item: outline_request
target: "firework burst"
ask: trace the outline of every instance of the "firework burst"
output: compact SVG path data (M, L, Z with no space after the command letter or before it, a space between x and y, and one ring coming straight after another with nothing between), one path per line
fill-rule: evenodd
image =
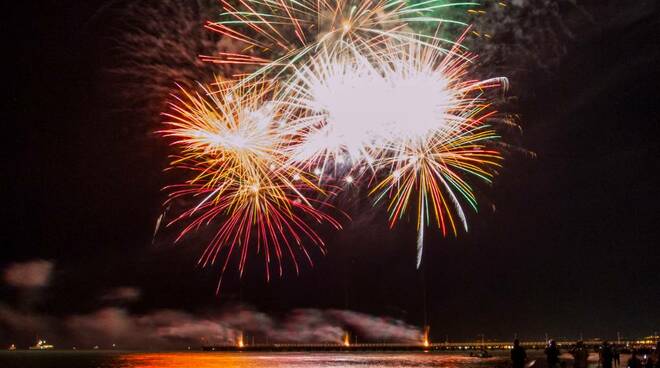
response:
M467 202L476 212L477 200L469 178L473 178L490 183L502 158L498 151L489 147L489 142L496 141L499 137L489 124L489 119L496 114L486 96L488 90L502 87L506 89L508 82L504 77L485 80L471 80L466 77L473 57L459 47L462 39L446 54L439 53L437 48L412 43L386 53L384 76L392 87L390 103L401 102L405 110L390 112L390 132L385 154L375 163L380 172L386 172L387 176L371 189L372 194L378 193L377 201L388 197L391 228L412 206L417 208L418 251L417 264L419 268L423 249L424 227L434 222L444 235L450 232L457 236L456 213L464 230L468 232L468 224L462 202Z
M467 72L474 57L463 49L461 36L450 50L445 50L434 44L392 41L378 47L343 47L350 52L331 52L324 49L306 65L296 69L287 92L289 98L285 104L295 118L287 126L298 130L298 142L288 147L293 164L336 178L354 179L365 177L377 184L370 190L379 200L388 197L391 227L412 208L417 206L418 250L418 266L421 260L425 227L433 221L444 235L451 233L457 235L457 223L468 229L466 215L461 203L466 202L476 210L477 200L467 176L490 182L501 159L497 150L487 148L487 143L499 139L497 133L487 125L496 112L490 107L488 90L507 86L507 79L470 80Z
M219 64L251 64L261 66L249 77L254 77L275 71L277 76L292 66L306 63L309 57L322 47L335 50L345 45L355 45L362 44L373 45L389 40L423 42L436 39L432 36L421 36L407 25L415 23L432 24L436 26L446 23L466 25L460 22L436 16L439 9L461 6L477 6L477 2L448 2L444 0L431 0L414 3L402 0L306 0L294 1L272 0L240 0L236 6L233 2L220 0L224 11L219 21L207 23L206 27L224 36L235 40L245 45L245 50L256 51L249 53L221 53L209 56L202 56L204 60Z
M194 175L183 184L170 187L170 199L192 197L198 204L176 217L171 223L188 221L177 240L191 231L219 220L220 226L199 260L202 265L213 264L221 253L225 258L222 268L224 272L233 253L240 253L239 271L242 276L251 245L256 245L256 252L264 254L267 280L271 274L271 264L275 263L280 277L283 271L283 260L288 257L299 271L297 254L301 253L310 264L311 260L304 238L324 251L324 243L308 222L326 222L338 228L340 223L318 209L323 203L306 197L306 193L322 193L307 174L287 164L281 153L285 142L279 131L280 108L268 101L275 88L270 82L260 82L238 88L234 82L219 82L203 89L204 95L185 92L171 104L171 112L166 114L168 127L160 133L174 139L173 145L179 146L182 153L173 160L172 166L183 169Z
M233 82L218 81L199 94L183 91L171 106L166 127L161 133L171 139L180 152L171 165L192 175L182 184L170 187L170 199L191 198L196 202L170 223L186 222L179 238L210 223L219 224L214 236L199 260L205 266L223 257L222 274L236 252L241 276L252 248L264 256L267 280L274 265L281 277L285 260L292 260L297 272L299 254L311 264L308 244L326 252L323 241L309 223L327 223L338 229L339 223L323 211L331 184L367 185L376 202L387 202L390 228L411 212L417 219L417 267L421 262L426 227L436 226L444 236L468 230L467 208L479 209L475 187L478 182L491 183L503 159L495 143L500 138L492 123L497 113L491 104L493 91L508 88L506 78L475 80L468 75L475 58L462 44L469 28L455 41L413 31L412 24L458 23L432 15L442 8L477 4L429 0L413 2L401 0L304 0L294 1L270 0L219 1L224 10L220 21L207 23L206 27L244 46L240 52L225 52L200 58L211 63L244 67L246 72Z
M295 131L296 140L288 149L291 162L308 170L314 170L317 174L328 173L332 176L343 176L347 178L363 173L368 166L380 152L385 142L383 124L387 112L382 107L383 96L388 90L383 77L377 67L372 64L370 60L355 49L342 53L330 52L325 48L306 65L296 70L285 94L287 98L284 103L293 119L288 124L289 129Z

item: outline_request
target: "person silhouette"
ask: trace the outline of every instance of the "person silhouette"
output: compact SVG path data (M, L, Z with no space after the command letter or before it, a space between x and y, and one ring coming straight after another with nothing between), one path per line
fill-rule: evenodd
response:
M633 349L631 352L631 356L628 360L627 365L628 368L641 368L641 362L637 356L637 352Z
M513 368L524 368L526 359L527 357L525 349L520 345L519 339L515 339L513 343L513 347L511 350L511 359Z
M602 367L603 368L612 368L613 358L613 353L612 348L608 342L604 341L601 346L600 348L599 355L599 360Z
M613 365L617 368L620 366L620 351L618 347L614 346L612 350L613 350Z
M587 368L587 362L589 353L585 347L583 341L578 341L575 347L570 352L574 359L573 368Z
M548 347L546 347L545 352L547 364L549 368L555 368L559 367L560 363L559 357L561 353L556 344L555 340L551 339L549 342Z

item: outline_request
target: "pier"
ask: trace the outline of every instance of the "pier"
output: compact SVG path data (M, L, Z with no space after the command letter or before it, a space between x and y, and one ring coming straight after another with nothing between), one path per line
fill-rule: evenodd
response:
M467 342L431 343L426 344L421 341L417 343L300 343L260 344L211 345L201 347L205 351L224 351L273 352L312 351L326 351L331 352L344 351L348 352L353 351L367 352L372 351L446 351L501 350L508 350L512 348L512 342L505 341L491 342L471 341ZM652 347L655 342L651 340L622 340L614 343L618 346L633 348ZM524 348L532 350L539 349L544 349L547 345L546 341L525 341L520 343ZM584 340L585 345L591 350L602 344L602 339ZM559 348L566 349L576 344L577 340L556 341Z

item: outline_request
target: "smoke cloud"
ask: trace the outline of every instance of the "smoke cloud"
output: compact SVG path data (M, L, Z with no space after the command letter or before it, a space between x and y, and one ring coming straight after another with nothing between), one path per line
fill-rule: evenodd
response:
M106 71L110 82L117 85L120 94L117 108L132 114L138 112L142 113L140 121L144 121L146 130L151 132L153 124L161 122L160 113L167 110L166 102L170 99L170 94L179 92L176 84L186 88L195 88L197 83L211 83L215 81L214 76L228 77L238 72L234 66L220 65L202 61L200 55L214 56L221 52L239 52L238 46L228 38L221 38L215 33L204 28L205 22L215 20L222 11L218 0L196 0L186 1L166 0L162 1L138 1L130 2L110 13L118 22L111 47L116 58Z
M40 259L22 263L14 263L9 265L4 272L4 280L9 285L18 288L35 288L44 287L49 284L51 274L54 267L54 263L50 261L42 260Z
M419 328L407 324L400 320L389 318L370 316L372 315L345 310L332 310L327 313L363 337L369 340L377 340L393 342L412 342L419 341L422 333Z
M420 342L422 331L397 319L377 317L353 311L338 310L301 309L292 311L282 318L275 318L247 306L234 306L218 313L198 314L174 310L158 310L143 314L134 314L124 308L108 307L89 313L58 318L42 315L20 313L7 306L0 305L0 326L4 326L10 333L1 338L10 338L14 341L31 341L35 334L48 340L59 347L77 346L83 348L98 345L103 348L115 345L119 348L142 349L180 349L189 346L196 348L205 345L216 345L235 344L240 335L253 337L259 343L340 343L346 331L363 341Z
M130 302L135 301L139 299L141 295L140 289L133 287L119 287L109 291L101 296L101 300L113 302Z

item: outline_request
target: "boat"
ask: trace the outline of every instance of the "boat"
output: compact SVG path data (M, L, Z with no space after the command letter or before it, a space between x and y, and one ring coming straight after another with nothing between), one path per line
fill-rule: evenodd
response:
M54 346L50 344L47 344L46 340L38 340L36 344L34 346L30 346L29 349L32 350L45 350L54 349Z
M474 351L470 352L470 357L487 358L489 358L493 356L486 350L485 345L485 335L481 333L481 349Z
M489 358L493 356L486 350L484 349L473 352L470 352L470 357L487 358Z

